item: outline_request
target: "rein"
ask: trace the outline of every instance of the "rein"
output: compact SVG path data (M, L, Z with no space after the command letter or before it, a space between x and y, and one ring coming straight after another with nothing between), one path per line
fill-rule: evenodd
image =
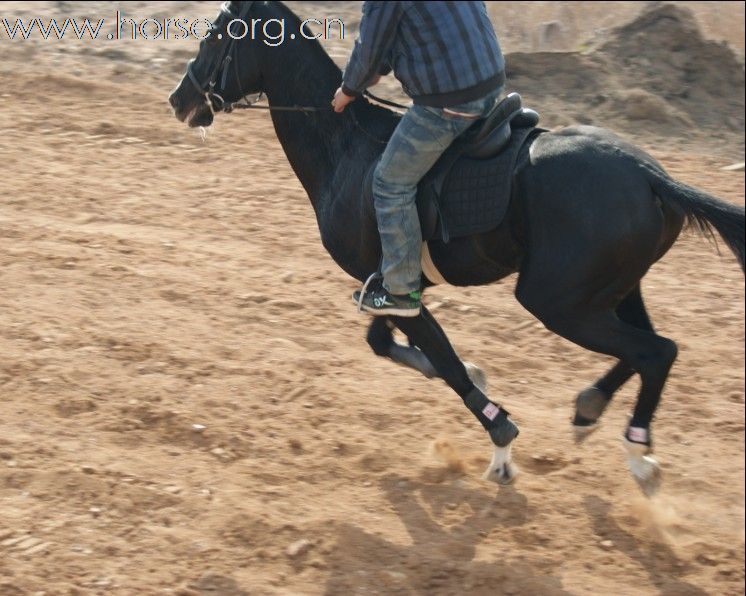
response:
M231 37L217 59L206 83L201 83L194 72L193 65L194 61L190 61L187 67L187 75L190 81L199 92L203 94L208 105L214 113L220 111L229 113L236 109L255 109L271 111L299 112L308 114L319 112L326 112L332 109L331 105L325 106L303 106L299 105L285 106L257 105L264 95L261 91L254 100L250 101L241 88L236 39ZM228 102L214 89L220 77L220 91L224 93L231 62L234 68L234 74L241 98L238 102ZM236 19L244 20L254 2L248 1L243 4L239 15L232 11L227 1L221 7L222 12ZM374 101L383 105L406 111L408 107L398 103L378 97L366 90L363 94ZM352 110L350 110L353 121L358 128L371 139L382 145L388 142L374 137L361 126Z
M236 109L256 109L270 111L285 111L311 113L314 112L323 112L331 110L332 106L303 106L299 105L287 106L258 105L264 95L261 91L253 101L248 101L246 94L237 102L230 103L222 101L222 111L229 113ZM377 103L406 111L409 107L386 99L380 98L366 90L362 94L371 99Z
M223 111L229 113L235 109L256 109L270 111L301 112L306 114L322 112L327 112L332 110L332 106L283 106L257 105L264 93L259 93L257 97L253 101L249 101L244 95L243 99L245 103L236 102L234 103L223 103ZM379 144L385 145L389 141L380 139L370 133L361 125L356 116L352 108L349 112L356 127L371 140ZM379 103L404 110L410 109L408 107L395 102L379 98L366 90L363 94Z
M242 97L243 103L238 102L230 103L223 102L223 111L229 113L235 109L256 109L272 111L318 112L331 110L331 106L301 106L297 105L291 106L280 106L258 105L258 102L262 100L263 93L259 93L256 99L252 101L248 101L245 96ZM383 105L406 111L409 107L396 102L380 98L366 90L362 94L375 102Z

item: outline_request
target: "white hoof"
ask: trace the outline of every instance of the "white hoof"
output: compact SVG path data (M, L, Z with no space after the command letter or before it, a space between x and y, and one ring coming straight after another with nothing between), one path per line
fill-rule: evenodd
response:
M473 383L482 393L487 393L487 383L486 376L482 369L470 362L465 362L464 364L468 376Z
M631 473L645 495L649 497L654 495L660 487L662 474L660 467L656 459L649 454L649 448L645 445L634 443L624 439L624 443L627 454L627 462Z
M498 469L495 469L491 467L488 468L483 475L483 479L502 485L507 485L513 483L519 472L517 467L513 463L507 464Z
M661 484L661 471L658 463L653 457L645 456L638 461L628 460L630 471L645 495L649 497L656 494Z
M580 444L588 437L592 434L600 427L599 423L595 423L590 425L581 426L573 424L572 426L573 428L574 439L576 444Z
M513 463L511 457L511 444L506 447L495 447L492 460L486 471L483 475L483 479L505 485L512 483L518 475L518 469Z

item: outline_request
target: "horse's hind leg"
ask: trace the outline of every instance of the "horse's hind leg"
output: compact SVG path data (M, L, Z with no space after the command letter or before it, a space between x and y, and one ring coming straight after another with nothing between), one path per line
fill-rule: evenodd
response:
M420 316L411 318L391 317L391 321L424 353L441 378L461 397L465 404L487 431L495 447L492 461L484 478L504 484L512 481L517 472L512 463L510 451L512 442L518 434L518 428L510 419L507 411L487 398L470 377L464 364L458 357L443 330L424 305Z
M648 495L658 488L660 472L657 463L650 455L652 445L650 433L650 425L671 367L677 355L676 343L647 330L641 329L620 319L612 306L602 307L595 298L604 294L611 296L615 293L608 287L591 298L571 287L553 288L558 293L541 291L547 285L534 283L524 280L529 283L519 283L517 295L522 304L543 322L548 329L586 349L616 357L631 369L640 374L642 382L636 405L625 435L625 443L628 453L628 462L634 477Z
M368 331L367 338L368 343L376 355L389 358L395 362L416 370L428 378L432 378L440 376L435 368L425 354L418 348L413 339L409 338L409 345L403 345L395 341L392 331L396 326L386 317L374 317ZM482 392L486 392L487 388L486 378L482 370L472 363L464 362L467 374L472 381Z
M592 385L579 393L576 400L576 409L573 424L576 434L576 438L580 440L597 427L597 423L616 391L620 388L634 375L635 371L625 361L620 361ZM617 307L616 312L619 319L639 329L655 332L643 302L639 283L627 295Z

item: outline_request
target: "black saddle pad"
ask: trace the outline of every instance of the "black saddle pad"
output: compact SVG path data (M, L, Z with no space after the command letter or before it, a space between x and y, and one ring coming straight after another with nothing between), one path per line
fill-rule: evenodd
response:
M510 140L504 149L494 157L483 159L472 159L461 155L461 148L457 146L447 152L419 184L417 202L424 239L440 238L446 242L450 239L487 232L498 227L506 215L511 195L513 176L520 153L527 139L536 129L531 127L513 129ZM433 207L437 212L434 225L432 211Z
M514 170L522 148L532 132L540 130L533 127L513 128L510 140L503 150L495 156L487 159L472 159L463 156L464 147L457 142L449 148L418 185L417 204L423 240L441 239L447 243L450 239L487 232L499 226L506 214L510 200ZM372 200L372 173L377 161L371 167L366 178L365 191L368 200Z

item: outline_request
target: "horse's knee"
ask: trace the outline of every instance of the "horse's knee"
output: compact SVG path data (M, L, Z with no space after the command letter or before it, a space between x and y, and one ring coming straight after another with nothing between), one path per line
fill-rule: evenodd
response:
M376 317L370 326L367 335L367 342L375 354L384 357L389 356L391 347L394 341L392 332L387 323L386 318Z

